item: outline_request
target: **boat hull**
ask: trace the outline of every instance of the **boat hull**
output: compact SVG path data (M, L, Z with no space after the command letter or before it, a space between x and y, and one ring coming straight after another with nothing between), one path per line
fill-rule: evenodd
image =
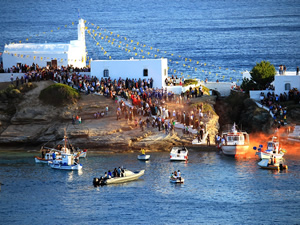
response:
M40 157L35 157L35 163L43 163L47 164L53 160L47 160Z
M170 183L176 183L177 184L184 183L184 178L180 178L182 179L170 179Z
M143 161L148 160L150 159L150 155L139 155L136 157L140 160L145 160Z
M127 182L136 180L143 175L144 175L145 170L141 170L141 171L131 174L133 175L127 176L125 174L125 177L121 177L111 178L106 180L105 184L115 184Z
M170 161L184 161L188 160L188 149L184 147L173 147L170 153Z
M262 169L275 170L288 169L288 166L282 163L276 163L272 165L269 164L269 159L263 159L258 163L258 167L259 165Z
M94 186L104 185L115 184L124 183L136 180L143 175L144 175L145 170L142 170L138 172L133 172L126 170L125 171L122 177L115 177L107 179L98 178L94 178L93 181Z
M74 153L74 156L78 156L78 153L79 153L79 158L86 158L87 154L87 151L81 151L81 152Z
M54 163L50 164L50 166L52 169L67 170L78 170L82 169L82 165L81 164L71 165L64 165L55 163L53 164Z
M222 145L221 148L224 155L233 156L243 155L246 154L249 148L249 146L247 145Z
M256 152L256 156L257 154L259 158L262 159L269 159L273 156L274 156L278 159L281 159L282 158L284 154L276 154L272 153L260 152Z

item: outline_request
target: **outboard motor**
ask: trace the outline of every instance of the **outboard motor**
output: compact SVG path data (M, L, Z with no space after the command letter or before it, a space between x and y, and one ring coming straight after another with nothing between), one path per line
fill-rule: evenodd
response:
M95 187L99 185L99 179L98 178L94 178L93 180L93 184Z
M283 164L281 162L279 166L280 170L281 170L285 169L283 168Z

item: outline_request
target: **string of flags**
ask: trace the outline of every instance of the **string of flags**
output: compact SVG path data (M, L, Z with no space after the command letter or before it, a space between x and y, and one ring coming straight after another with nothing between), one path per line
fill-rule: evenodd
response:
M67 62L65 61L72 62L79 62L81 61L82 63L83 59L82 58L80 59L72 59L60 58L46 57L40 56L36 56L29 54L25 55L27 54L21 54L11 53L7 51L3 52L3 54L8 54L13 57L21 58L26 59L31 59L39 61L43 61L56 60L59 62Z
M190 77L194 75L204 78L211 77L214 75L218 78L224 80L230 72L233 76L229 77L230 82L237 76L239 76L244 72L233 69L225 68L197 60L196 60L169 52L165 51L138 41L135 41L123 35L118 34L90 22L84 21L85 25L85 29L89 35L94 41L96 45L108 59L112 59L112 55L103 47L106 45L118 48L126 52L132 56L138 57L143 59L148 58L168 58L169 70L172 74ZM50 32L40 32L24 39L11 43L28 43L31 39L60 31L66 29L75 25L75 22L71 22L70 26L67 24L50 30ZM67 59L61 58L57 58L43 57L28 55L14 54L6 51L2 54L10 54L11 56L23 58L33 58L33 60L38 60L45 61L50 60L67 61ZM69 59L68 62L77 61L81 61L86 59ZM226 72L226 75L219 75L222 73ZM239 78L235 80L239 83ZM87 60L89 60L89 56L87 56ZM193 75L186 74L188 72Z
M184 57L180 55L178 55L165 51L159 49L142 43L138 41L136 42L133 40L125 36L120 35L101 27L94 24L95 23L86 22L86 28L89 24L91 25L95 28L94 29L93 31L97 30L101 30L99 31L102 32L106 33L106 37L110 36L120 40L129 43L127 44L132 44L140 47L148 49L148 51L154 51L161 54L163 53L167 55L172 58L174 58L178 57L179 60L169 59L169 62L174 61L186 62L185 63L186 65L192 62L194 62L199 66L209 67L213 67L220 70L228 70L234 72L239 72L234 69L224 68L215 65L213 64L209 64L204 62L196 61L198 60L193 60L190 58Z
M110 32L104 29L102 33L100 27L93 24L93 28L89 28L87 23L84 28L89 32L91 37L95 40L95 42L103 48L100 42L106 42L106 44L110 44L111 46L119 48L130 54L143 59L146 57L157 58L165 58L158 56L159 48L158 50L151 47L147 50L141 48L147 45L137 42L136 45L135 47L134 41L127 38L117 34L117 35L113 36L113 32ZM188 64L188 63L193 61L187 58L182 58L184 59L180 61L176 61L171 59L168 60L169 64L171 64L175 67L182 66L191 70L192 70L192 74L196 74L202 73L201 76L205 76L212 75L212 72L202 69L202 70ZM175 75L185 75L186 71L183 72L183 69L179 69L175 68L173 69L169 67L169 71ZM219 78L224 80L226 76L224 75ZM216 77L220 76L216 72ZM186 77L191 77L190 75L186 75ZM230 81L234 79L231 76ZM205 62L202 66L206 66ZM97 29L100 30L100 32L97 32ZM196 65L200 64L198 61ZM108 57L111 59L111 56ZM239 79L236 80L239 81Z

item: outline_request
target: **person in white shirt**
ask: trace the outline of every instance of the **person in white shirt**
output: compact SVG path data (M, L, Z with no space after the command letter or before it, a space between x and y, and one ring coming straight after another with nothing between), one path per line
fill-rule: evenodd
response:
M178 178L181 178L181 174L180 170L178 170L177 175Z

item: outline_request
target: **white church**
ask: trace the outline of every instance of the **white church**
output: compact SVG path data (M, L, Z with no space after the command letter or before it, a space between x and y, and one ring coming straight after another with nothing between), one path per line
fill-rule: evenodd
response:
M72 65L75 67L82 68L86 66L86 56L85 33L85 27L84 20L80 18L78 25L78 40L71 40L69 44L57 43L46 43L42 44L28 43L14 43L5 45L3 55L2 54L3 62L3 68L7 69L17 65L26 64L31 66L34 63L39 65L39 67L44 67L49 66L56 67Z
M119 79L120 77L124 79L128 78L130 79L134 78L143 80L145 79L147 80L151 78L153 79L153 87L161 88L165 86L165 80L168 76L168 62L166 58L154 59L134 59L132 58L128 60L93 60L90 62L91 68L91 76L96 76L99 80L102 77L109 77L112 79Z

